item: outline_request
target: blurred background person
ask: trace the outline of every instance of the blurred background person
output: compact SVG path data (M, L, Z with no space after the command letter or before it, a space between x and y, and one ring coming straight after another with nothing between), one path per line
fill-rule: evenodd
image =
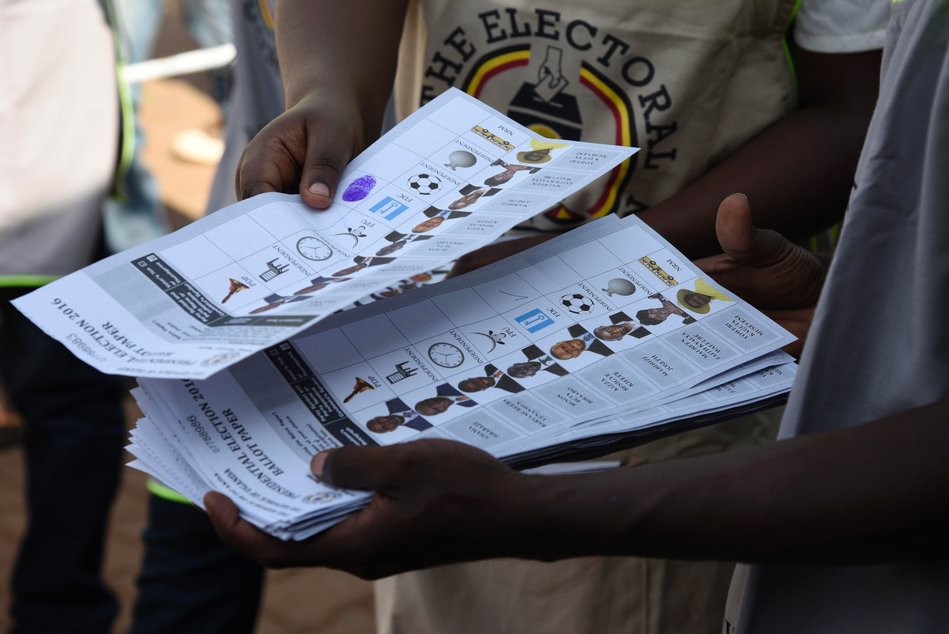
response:
M206 514L176 492L150 479L148 486L150 492L148 525L143 537L145 551L142 569L137 581L140 594L134 609L133 634L158 634L175 630L227 634L249 633L255 631L264 580L264 568L220 542ZM215 10L215 21L225 17L232 22L225 28L215 28L218 39L201 41L192 33L199 45L219 44L226 30L228 42L233 40L238 52L233 69L227 67L227 80L222 82L220 72L212 73L212 98L221 106L225 136L222 159L217 168L206 207L206 214L236 202L233 184L233 173L243 148L260 128L284 110L273 40L273 0L202 0L180 3L188 24L200 16L194 14L200 6L202 14ZM136 0L119 0L133 12L145 11L139 5L148 3L148 20L160 19L164 2L143 3ZM153 22L149 28L148 51L157 27Z
M11 613L14 632L108 632L117 611L116 599L100 578L105 528L119 479L125 423L122 407L123 389L119 382L92 369L39 330L10 305L9 300L89 263L102 253L101 220L103 200L110 189L116 162L119 118L112 33L97 0L0 0L0 130L0 332L0 370L10 403L24 418L28 525L13 568Z
M118 184L120 195L106 203L105 223L108 246L117 252L159 236L168 231L168 223L162 204L157 180L142 160L142 150L147 139L136 118L141 102L141 90L137 83L128 87L130 115L135 122L130 162ZM136 64L148 60L153 54L159 32L166 14L167 0L109 0L123 64ZM228 0L181 0L178 5L185 28L198 47L204 49L231 43L233 38ZM210 130L194 128L180 131L171 146L174 154L183 160L209 165L217 164L223 149L219 123ZM209 93L220 109L222 119L226 118L232 81L230 65L213 69L209 72L210 84Z

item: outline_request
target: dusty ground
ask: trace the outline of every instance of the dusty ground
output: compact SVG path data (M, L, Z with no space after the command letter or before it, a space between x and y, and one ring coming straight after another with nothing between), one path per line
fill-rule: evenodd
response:
M216 106L201 90L201 80L199 76L182 79L160 80L145 84L141 115L148 137L144 160L156 174L173 223L179 226L202 214L214 167L189 164L173 157L169 147L176 132L187 128L213 126L219 118ZM269 573L258 632L269 634L318 631L322 634L353 634L373 631L371 585L351 576L324 570L286 570ZM147 495L144 476L128 468L114 509L108 538L105 577L121 599L122 610L115 632L127 632L135 591L134 581L142 556L140 535L144 527ZM16 546L25 527L24 506L23 456L19 446L0 450L0 622L0 631L8 629L9 577ZM191 47L175 25L173 3L158 48L159 55ZM136 415L130 406L130 420Z

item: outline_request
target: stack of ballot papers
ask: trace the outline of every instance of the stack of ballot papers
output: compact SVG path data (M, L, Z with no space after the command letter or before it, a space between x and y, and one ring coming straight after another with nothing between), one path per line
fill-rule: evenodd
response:
M342 311L447 263L502 236L505 232L599 179L625 178L634 148L545 139L454 89L429 103L356 158L345 171L333 207L320 213L305 208L297 197L277 194L258 196L217 212L171 235L104 260L17 300L17 308L79 356L102 371L139 377L134 396L144 415L131 433L132 464L200 505L211 489L229 495L249 522L282 539L306 539L367 504L372 493L335 489L312 478L308 463L317 452L343 446L380 446L426 438L447 438L474 445L520 468L588 457L775 403L789 390L797 367L780 349L795 338L729 290L720 287L636 217L607 216L529 250L468 274Z

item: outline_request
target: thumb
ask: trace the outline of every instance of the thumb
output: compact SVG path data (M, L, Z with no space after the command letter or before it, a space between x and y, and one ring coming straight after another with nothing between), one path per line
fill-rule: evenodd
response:
M766 266L779 260L787 254L791 244L777 232L757 229L753 224L749 200L744 194L736 193L725 198L719 206L716 219L716 234L723 252L737 262L745 265L757 267Z
M206 511L216 532L223 541L233 547L240 549L242 544L252 538L258 531L249 524L241 520L238 508L229 498L219 492L210 492L205 495L203 500Z
M232 501L223 494L216 492L209 492L204 497L205 508L213 523L226 529L231 528L239 522L239 511Z
M311 146L308 151L301 177L299 193L307 205L319 209L324 209L330 206L337 188L339 177L346 162L345 158L338 156L333 156L323 148L318 149Z
M360 490L379 490L385 488L387 483L392 484L392 477L399 471L392 466L391 454L397 453L398 447L344 447L322 452L316 455L311 462L311 471L316 478L335 487Z

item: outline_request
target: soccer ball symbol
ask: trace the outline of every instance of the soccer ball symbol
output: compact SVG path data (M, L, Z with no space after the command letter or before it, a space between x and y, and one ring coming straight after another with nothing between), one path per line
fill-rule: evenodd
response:
M579 293L575 293L571 294L566 294L561 297L561 304L570 312L576 314L581 314L590 312L593 308L592 300L588 297Z
M425 173L421 173L408 178L409 187L416 191L418 194L426 196L435 192L440 189L441 180L436 176Z

